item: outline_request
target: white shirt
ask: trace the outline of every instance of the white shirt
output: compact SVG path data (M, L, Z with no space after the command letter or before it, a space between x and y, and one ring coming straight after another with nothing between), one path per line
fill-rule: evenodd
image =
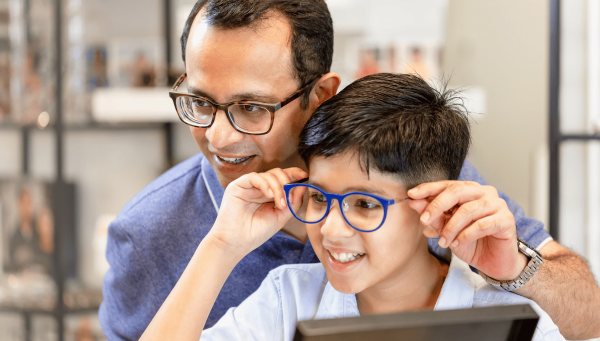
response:
M360 316L354 294L344 294L335 290L328 281L323 267L320 263L308 264L285 265L272 270L262 283L258 290L251 295L236 308L230 308L224 316L211 328L202 332L201 340L293 340L297 321L308 320ZM435 306L434 310L440 310L503 305L530 304L540 316L533 339L536 341L565 340L549 316L534 302L524 297L497 289L488 284L478 275L472 272L466 263L453 256L448 273Z

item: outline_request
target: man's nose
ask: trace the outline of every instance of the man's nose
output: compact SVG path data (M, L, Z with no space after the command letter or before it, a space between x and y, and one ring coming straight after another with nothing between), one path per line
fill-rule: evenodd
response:
M330 211L326 217L324 223L321 228L321 233L329 240L333 241L353 236L357 231L352 228L346 221L340 210L339 205L335 199L331 205Z
M239 142L243 140L244 134L236 130L229 121L228 117L226 112L222 110L218 110L216 114L215 120L211 126L206 130L206 137L210 144L215 148L220 149L225 147Z

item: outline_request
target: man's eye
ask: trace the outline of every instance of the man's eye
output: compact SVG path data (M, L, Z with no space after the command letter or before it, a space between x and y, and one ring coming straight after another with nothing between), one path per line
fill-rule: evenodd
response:
M194 99L192 103L193 106L196 107L207 107L211 106L210 103L207 102L203 100L199 99Z
M245 112L250 113L260 112L260 111L264 110L264 109L258 106L250 105L240 105L241 109Z

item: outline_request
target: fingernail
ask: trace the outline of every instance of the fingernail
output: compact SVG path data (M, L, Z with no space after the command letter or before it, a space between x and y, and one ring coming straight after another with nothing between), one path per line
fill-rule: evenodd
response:
M269 188L269 192L268 190L269 194L270 198L271 197L275 196L274 195L273 191Z
M286 207L286 204L285 199L281 198L280 200L281 206L282 208Z
M409 190L408 193L409 194L415 194L419 191L418 190L417 188L413 188Z
M443 248L445 248L446 241L445 237L440 237L439 242L438 240L438 245Z
M457 247L459 243L459 242L455 240L451 245L453 247Z
M427 223L430 217L430 213L429 212L425 212L421 217L420 219L423 223Z

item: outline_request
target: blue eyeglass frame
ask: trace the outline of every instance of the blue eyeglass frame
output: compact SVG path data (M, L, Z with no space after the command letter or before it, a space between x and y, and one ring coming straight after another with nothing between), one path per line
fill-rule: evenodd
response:
M412 199L408 197L400 199L389 199L365 192L353 192L342 194L329 193L318 187L310 184L304 184L309 178L305 178L292 183L283 185L286 196L287 205L294 217L300 221L309 224L315 224L320 222L326 218L330 212L332 200L335 199L338 203L341 213L347 224L357 231L364 232L373 232L379 229L385 222L387 215L388 206ZM342 205L343 200L350 195L357 195L355 194L371 197L379 201L382 205L384 212L382 220L379 226L371 230L364 230L356 227L351 224L346 217ZM296 187L305 187L312 188L319 191L324 194L327 201L327 205L326 212L322 218L314 222L310 222L300 219L293 211L289 202L289 192Z

